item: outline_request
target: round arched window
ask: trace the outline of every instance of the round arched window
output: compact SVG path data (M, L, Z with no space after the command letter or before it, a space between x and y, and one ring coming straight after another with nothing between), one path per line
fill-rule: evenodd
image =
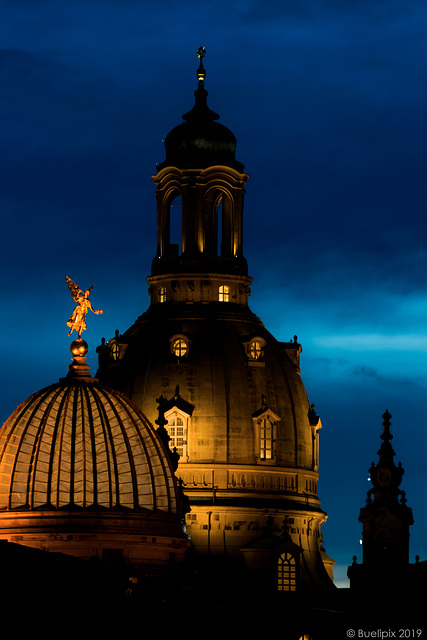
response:
M189 348L189 344L185 338L181 337L174 337L171 341L171 350L172 354L178 358L182 358L188 355Z
M291 553L285 552L278 558L278 591L295 591L297 587L297 568L295 558Z
M247 351L248 357L252 360L258 360L264 357L265 341L259 337L254 337L247 346Z
M175 448L180 457L180 461L184 462L187 455L187 427L188 417L175 411L165 414L167 421L166 429L170 437L169 445L171 450Z
M249 352L251 357L255 360L259 359L262 356L263 346L259 340L253 340L250 345L250 347Z

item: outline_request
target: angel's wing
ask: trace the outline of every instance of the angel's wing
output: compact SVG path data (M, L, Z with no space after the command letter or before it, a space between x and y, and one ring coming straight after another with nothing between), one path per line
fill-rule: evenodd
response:
M70 278L66 276L65 278L72 296L75 302L76 301L77 302L80 289Z

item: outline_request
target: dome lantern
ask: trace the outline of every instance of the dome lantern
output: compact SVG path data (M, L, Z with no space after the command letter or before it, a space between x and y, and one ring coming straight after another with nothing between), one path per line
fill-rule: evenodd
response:
M233 133L226 127L216 121L220 118L219 114L211 110L207 104L208 93L205 87L206 70L203 65L203 60L206 51L204 47L200 47L197 54L200 61L197 71L198 86L194 93L195 101L193 108L182 116L184 122L171 130L165 139L166 160L158 165L158 172L167 167L173 166L182 169L204 169L211 166L220 165L230 167L242 173L244 166L234 158L237 142Z

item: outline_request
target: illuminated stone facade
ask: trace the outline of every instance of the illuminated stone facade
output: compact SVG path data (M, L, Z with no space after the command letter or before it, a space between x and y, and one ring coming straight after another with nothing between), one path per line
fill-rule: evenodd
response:
M157 251L148 280L151 305L127 331L99 347L99 378L130 396L152 422L166 423L172 445L180 455L178 473L192 508L186 518L187 530L199 556L232 559L275 576L289 566L296 576L292 584L320 588L330 587L333 561L323 552L321 526L326 519L317 494L320 419L310 404L300 376L300 346L296 337L287 343L277 341L248 307L251 281L243 253L243 205L247 175L235 157L236 138L229 130L215 121L220 117L208 108L204 83L204 68L200 64L194 109L183 116L184 122L169 133L165 140L166 158L153 178L157 191ZM178 215L182 233L179 243L172 242L173 215ZM272 545L259 544L268 537Z

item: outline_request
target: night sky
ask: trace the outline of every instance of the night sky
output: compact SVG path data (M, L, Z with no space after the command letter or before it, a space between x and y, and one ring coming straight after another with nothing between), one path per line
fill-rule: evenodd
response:
M326 551L337 560L336 583L346 584L346 569L355 553L361 561L359 511L365 502L370 462L377 459L384 410L391 411L394 448L406 471L402 485L414 514L409 558L427 559L426 467L427 307L426 179L427 171L427 6L424 0L229 0L201 1L142 0L3 0L0 4L0 186L2 282L2 350L0 423L31 393L65 376L70 359L66 322L74 306L64 278L67 274L83 289L96 283L91 296L93 306L104 310L103 316L87 316L91 371L96 373L96 346L117 329L123 333L149 305L146 280L156 249L156 210L152 176L164 158L163 139L193 105L199 45L206 46L208 104L238 138L237 156L249 175L245 205L245 252L253 282L250 306L279 340L288 341L296 334L303 347L301 369L308 394L322 420L319 494L329 518L323 529Z

